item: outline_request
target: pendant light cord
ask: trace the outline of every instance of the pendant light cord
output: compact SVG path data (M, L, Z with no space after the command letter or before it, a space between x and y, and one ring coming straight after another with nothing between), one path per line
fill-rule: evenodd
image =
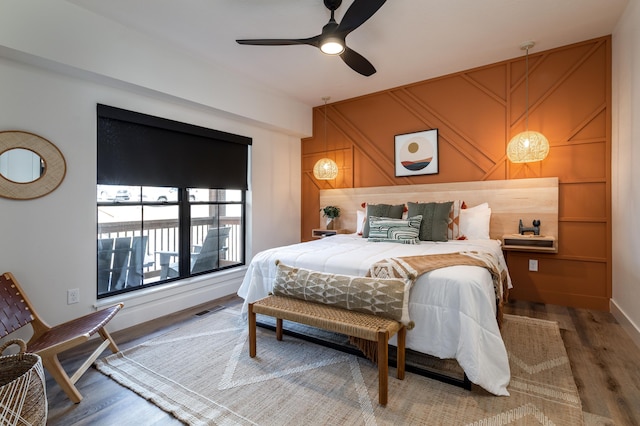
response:
M525 77L526 77L525 81L526 81L525 89L526 91L525 95L526 109L525 126L527 133L528 131L528 127L529 117L528 113L529 107L529 75L528 71L529 67L529 46L527 46L526 49L526 53L525 66L526 72Z
M325 156L329 155L328 154L327 135L327 101L331 98L329 97L323 97L324 105L324 140Z

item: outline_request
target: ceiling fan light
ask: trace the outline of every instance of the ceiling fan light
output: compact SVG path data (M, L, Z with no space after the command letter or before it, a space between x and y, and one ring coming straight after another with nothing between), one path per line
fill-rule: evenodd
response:
M313 169L313 173L316 179L321 180L330 180L335 179L338 174L338 167L336 163L332 160L328 158L322 158L316 162Z
M511 139L507 146L507 156L512 163L524 163L541 161L545 159L549 152L549 143L546 137L539 132L531 131L526 131L518 134Z
M344 52L345 48L344 43L338 38L331 37L324 40L321 45L320 48L323 53L330 55L338 55Z

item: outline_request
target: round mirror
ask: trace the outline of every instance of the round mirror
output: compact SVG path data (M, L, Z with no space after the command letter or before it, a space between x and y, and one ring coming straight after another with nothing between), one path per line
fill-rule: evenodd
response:
M55 145L42 137L31 133L18 131L2 131L0 135L0 197L15 199L32 199L41 197L48 194L57 188L63 180L66 173L66 165L63 155Z
M40 178L44 173L45 169L45 164L43 159L37 154L31 150L20 148L14 148L3 152L0 156L0 174L5 178L14 182L21 183L26 183L33 182Z

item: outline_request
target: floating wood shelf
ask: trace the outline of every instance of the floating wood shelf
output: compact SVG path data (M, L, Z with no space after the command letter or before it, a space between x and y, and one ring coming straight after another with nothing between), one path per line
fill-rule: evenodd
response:
M557 241L555 237L551 236L525 235L515 234L507 234L502 237L503 250L535 252L542 252L557 253Z
M338 232L338 230L317 229L312 229L312 237L315 238L322 238L336 235Z

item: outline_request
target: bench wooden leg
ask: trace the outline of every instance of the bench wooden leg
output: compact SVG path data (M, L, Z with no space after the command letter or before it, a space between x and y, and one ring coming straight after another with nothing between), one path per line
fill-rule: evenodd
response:
M252 303L248 305L248 310L249 344L249 354L251 358L256 357L256 315L253 309L253 305Z
M281 318L276 318L276 337L278 341L282 341L283 337L283 319Z
M406 333L406 327L402 326L398 332L397 341L397 378L403 381L405 374L405 355Z
M405 358L406 328L400 324L381 323L379 327L374 328L360 324L356 317L353 321L353 325L359 327L373 340L369 343L377 345L379 405L386 406L388 401L389 350L388 346L391 330L398 333L397 372L397 379L403 380L405 375ZM256 357L256 312L274 317L276 321L276 337L279 342L283 339L283 318L278 316L283 315L287 318L295 317L293 321L305 324L313 324L318 315L305 317L305 306L302 301L298 301L296 306L282 309L278 306L280 299L275 295L256 302L248 305L250 350L250 357ZM344 330L341 324L328 323L326 329L330 331ZM371 332L377 333L375 337L373 337ZM289 313L297 315L289 317ZM326 317L331 318L328 312Z
M383 406L387 404L388 394L388 346L389 334L385 331L378 331L378 364L379 386L379 404Z

